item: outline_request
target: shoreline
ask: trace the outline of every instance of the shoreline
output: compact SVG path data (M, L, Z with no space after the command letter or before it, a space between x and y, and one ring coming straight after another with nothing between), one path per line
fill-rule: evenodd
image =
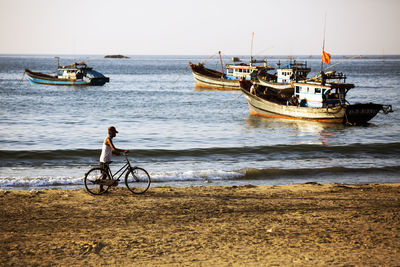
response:
M230 183L226 180L217 181L201 180L203 181L177 182L165 182L161 183L152 181L149 191L153 188L174 188L203 187L244 187L248 186L253 187L263 187L288 186L311 185L353 186L374 185L395 185L400 184L399 182L393 180L400 180L400 179L393 179L389 181L377 183L373 182L358 182L354 183L340 182L335 183L327 182L317 182L310 178L308 182L300 181L297 183L284 180L282 183L267 183L263 180L237 180ZM44 192L50 190L57 190L61 191L76 190L83 189L86 193L84 184L75 184L73 185L56 185L34 186L0 186L0 194L16 191L35 191ZM117 189L127 189L124 183L118 185Z
M128 266L133 264L142 265L212 265L216 266L239 265L332 265L397 265L400 258L400 184L365 184L361 185L308 183L304 184L261 186L244 185L234 186L152 187L143 195L132 195L127 188L119 187L102 196L93 196L80 189L14 190L0 190L0 242L0 265L111 265Z

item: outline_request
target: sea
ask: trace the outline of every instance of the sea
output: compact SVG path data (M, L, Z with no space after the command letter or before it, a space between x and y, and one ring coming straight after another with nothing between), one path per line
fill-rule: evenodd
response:
M102 55L65 55L60 57L60 64L64 65L83 60L91 67L109 77L111 81L103 86L84 87L66 86L31 86L24 74L25 68L38 72L55 73L57 66L56 55L0 55L0 186L2 190L37 190L53 188L67 189L83 188L83 177L89 169L98 165L101 148L109 126L115 126L119 132L113 141L116 147L131 150L129 157L133 165L145 168L150 174L153 186L207 186L272 185L314 183L360 184L371 183L400 183L400 56L379 55L356 58L349 56L332 56L331 64L324 67L346 74L348 83L354 83L356 87L348 92L347 99L350 103L375 103L392 105L394 112L386 115L381 112L366 125L358 126L291 120L271 119L250 115L246 101L240 91L205 90L196 88L188 62L198 63L205 60L206 67L221 70L220 58L207 56L133 55L126 59L107 59ZM321 56L292 56L299 61L305 61L312 70L310 77L321 69ZM269 66L276 67L278 63L287 64L290 58L286 56L265 56ZM111 169L115 171L124 164L125 158L114 154ZM224 63L231 63L232 56L225 55L222 59ZM249 56L238 56L248 63Z

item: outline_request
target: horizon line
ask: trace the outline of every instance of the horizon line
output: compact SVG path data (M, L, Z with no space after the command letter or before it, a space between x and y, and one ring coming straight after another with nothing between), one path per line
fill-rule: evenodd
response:
M6 55L17 55L40 56L55 56L59 55L64 56L103 56L112 55L133 56L209 56L209 54L161 54L157 53L151 54L125 54L119 53L85 54L80 54L58 53L0 53L1 56ZM253 57L270 56L307 56L305 57L314 56L321 56L322 54L264 54L256 55ZM337 56L353 56L357 55L362 56L399 56L400 54L331 54L332 57ZM250 57L250 54L221 54L227 56L246 56Z

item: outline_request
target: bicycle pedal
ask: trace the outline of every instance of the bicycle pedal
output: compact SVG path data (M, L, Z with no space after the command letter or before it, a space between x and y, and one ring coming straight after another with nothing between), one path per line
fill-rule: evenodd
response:
M118 181L110 179L107 179L106 184L104 185L111 186L115 186L116 183L118 186Z
M113 186L116 181L112 179L99 179L101 180L96 180L95 183L96 184L108 186Z

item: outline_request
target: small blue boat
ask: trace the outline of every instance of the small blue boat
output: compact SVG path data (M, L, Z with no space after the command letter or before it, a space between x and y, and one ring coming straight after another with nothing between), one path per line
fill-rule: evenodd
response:
M85 62L81 61L69 65L61 66L59 64L58 68L57 75L54 75L37 72L30 71L29 69L25 69L25 73L26 73L31 84L32 85L55 85L70 86L68 85L79 86L83 85L88 86L89 85L97 86L101 86L108 82L109 82L109 78L87 66Z

